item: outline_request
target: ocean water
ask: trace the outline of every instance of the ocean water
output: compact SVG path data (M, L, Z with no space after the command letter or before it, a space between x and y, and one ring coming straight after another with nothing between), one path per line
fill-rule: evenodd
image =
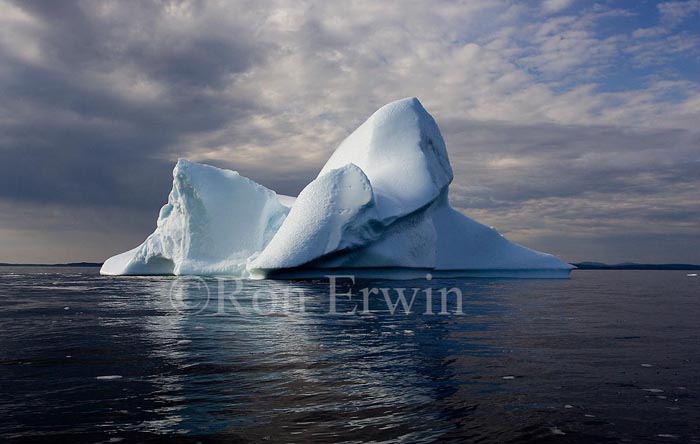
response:
M0 267L0 441L54 443L179 442L392 443L449 442L511 443L700 442L700 279L679 271L575 271L570 280L468 279L394 281L338 279L334 310L328 280L239 282L231 280L160 277L100 277L93 268L32 268ZM402 286L408 301L417 287L410 313L393 305ZM441 288L462 291L461 310L454 291L448 292L443 303ZM379 290L363 300L362 288Z

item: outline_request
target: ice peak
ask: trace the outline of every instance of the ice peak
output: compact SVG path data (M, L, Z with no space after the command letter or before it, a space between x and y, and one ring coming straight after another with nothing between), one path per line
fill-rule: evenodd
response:
M177 172L189 169L193 166L206 166L202 164L196 164L193 162L185 158L178 158L177 162L173 171L174 176Z
M411 97L392 102L379 109L341 143L321 171L319 176L352 162L364 171L372 186L383 215L388 218L416 210L432 201L452 182L453 175L443 138L435 121L416 97Z
M368 121L373 119L378 120L386 119L401 120L408 118L412 115L419 116L423 118L432 118L417 97L409 97L397 100L396 100L385 105L380 108L371 115Z

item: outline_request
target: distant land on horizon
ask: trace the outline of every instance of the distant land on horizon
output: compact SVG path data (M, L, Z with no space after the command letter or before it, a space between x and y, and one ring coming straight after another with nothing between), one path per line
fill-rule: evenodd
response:
M628 263L608 264L600 262L584 261L585 262L570 263L580 270L700 270L700 265L694 264L673 263L661 264ZM0 267L69 267L101 267L103 263L87 262L73 262L69 263L43 264L0 263Z
M614 264L609 264L598 262L581 262L571 264L582 270L700 270L700 265L694 264L673 263L661 264L624 263Z
M103 263L85 262L72 262L70 263L42 264L34 263L0 263L0 267L10 267L14 266L19 267L23 266L28 267L101 267Z

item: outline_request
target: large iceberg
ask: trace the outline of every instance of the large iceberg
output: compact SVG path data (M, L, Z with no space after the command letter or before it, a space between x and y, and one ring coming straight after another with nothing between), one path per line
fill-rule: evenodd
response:
M173 274L230 275L244 277L316 277L343 270L359 275L387 277L437 276L542 277L567 277L573 267L551 255L535 251L509 241L492 228L483 225L450 208L447 195L453 174L444 142L436 122L416 98L407 98L383 106L341 143L318 175L296 198L280 195L234 172L180 160L173 171L173 186L168 202L161 210L155 232L139 247L108 259L100 270L102 274L116 275Z

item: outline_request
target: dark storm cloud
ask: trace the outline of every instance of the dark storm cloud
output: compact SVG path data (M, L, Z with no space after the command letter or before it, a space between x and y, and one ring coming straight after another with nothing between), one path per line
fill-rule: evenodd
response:
M45 58L40 65L25 62L3 53L3 70L9 73L2 77L2 106L7 114L20 113L22 118L1 123L0 197L19 201L56 202L65 201L81 205L102 204L132 206L150 206L163 201L172 168L171 146L185 134L213 130L247 112L253 105L243 100L231 100L208 92L221 86L231 77L249 68L260 54L260 48L244 39L221 40L210 36L163 35L151 37L147 30L157 22L163 4L135 2L128 21L104 20L84 2L24 1L15 3L42 22L39 42ZM110 76L126 65L135 78L114 79L127 83L139 81L139 76L155 83L162 92L154 99L130 100L103 83L95 83L93 74Z
M226 38L217 34L218 29L207 30L213 35L183 34L173 30L157 33L156 28L167 6L185 2L144 2L128 1L121 4L122 9L128 4L128 16L103 18L98 12L101 4L74 1L28 0L14 3L27 12L42 20L46 26L43 32L41 46L51 63L71 69L74 73L88 69L108 70L122 63L134 64L147 74L167 82L169 87L220 87L228 76L247 70L260 55L260 48L256 48L254 40L245 35L245 30L233 24L226 31ZM197 14L202 9L203 2L187 2L192 14Z

